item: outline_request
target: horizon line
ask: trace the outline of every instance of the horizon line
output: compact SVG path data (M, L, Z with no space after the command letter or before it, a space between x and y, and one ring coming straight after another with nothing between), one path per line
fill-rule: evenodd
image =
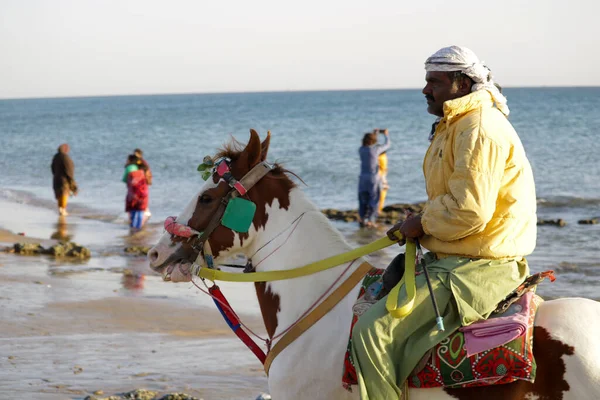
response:
M307 93L330 92L345 92L368 91L403 91L422 90L416 87L414 88L360 88L338 89L307 89L297 90L293 89L285 90L260 90L238 91L218 91L196 92L175 92L153 93L125 93L103 94L77 95L41 96L23 97L0 97L0 101L15 100L73 99L101 98L112 97L132 97L155 96L178 96L191 95L240 94L259 94L282 93ZM539 85L537 86L503 86L503 89L533 89L588 88L600 88L600 85Z

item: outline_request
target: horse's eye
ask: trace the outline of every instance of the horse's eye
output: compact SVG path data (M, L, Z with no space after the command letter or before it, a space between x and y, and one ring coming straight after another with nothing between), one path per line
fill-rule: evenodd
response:
M209 204L211 201L212 203L212 198L208 195L206 194L204 194L200 196L199 200L198 200L200 204Z

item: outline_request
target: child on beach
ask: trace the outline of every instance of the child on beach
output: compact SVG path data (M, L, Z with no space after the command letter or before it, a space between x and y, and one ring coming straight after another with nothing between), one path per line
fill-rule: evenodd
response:
M147 219L145 212L148 207L149 193L146 175L145 166L141 163L139 158L133 154L128 156L123 180L127 185L127 193L125 205L125 211L129 213L130 219L130 227L134 230L141 230Z

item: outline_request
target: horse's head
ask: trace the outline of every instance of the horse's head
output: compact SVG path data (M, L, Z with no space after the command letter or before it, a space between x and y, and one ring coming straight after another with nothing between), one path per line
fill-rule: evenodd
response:
M198 193L194 196L185 209L177 218L171 216L165 223L166 231L155 246L149 251L148 256L151 268L174 281L190 281L189 268L197 260L203 260L212 253L212 257L216 262L234 253L243 253L253 239L255 234L266 225L268 218L268 207L288 208L290 203L290 191L295 185L278 165L270 165L265 162L269 146L270 133L261 144L259 135L251 129L249 143L242 149L238 142L233 141L228 144L209 161L215 164L209 168L210 175Z

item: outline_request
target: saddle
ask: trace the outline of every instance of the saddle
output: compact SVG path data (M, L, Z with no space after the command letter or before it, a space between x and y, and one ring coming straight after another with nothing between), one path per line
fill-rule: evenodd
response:
M536 366L532 351L533 341L533 325L537 307L543 300L534 293L536 286L546 278L555 281L553 270L530 275L523 283L498 304L490 317L486 320L461 328L425 354L408 379L408 386L418 388L440 387L457 388L509 383L517 380L534 381ZM354 313L350 333L359 317L373 304L387 295L392 288L399 282L404 273L404 254L399 254L392 261L386 270L373 268L364 278L358 298L353 308ZM351 339L350 337L344 363L343 386L351 392L351 386L357 384L357 378L351 355Z

